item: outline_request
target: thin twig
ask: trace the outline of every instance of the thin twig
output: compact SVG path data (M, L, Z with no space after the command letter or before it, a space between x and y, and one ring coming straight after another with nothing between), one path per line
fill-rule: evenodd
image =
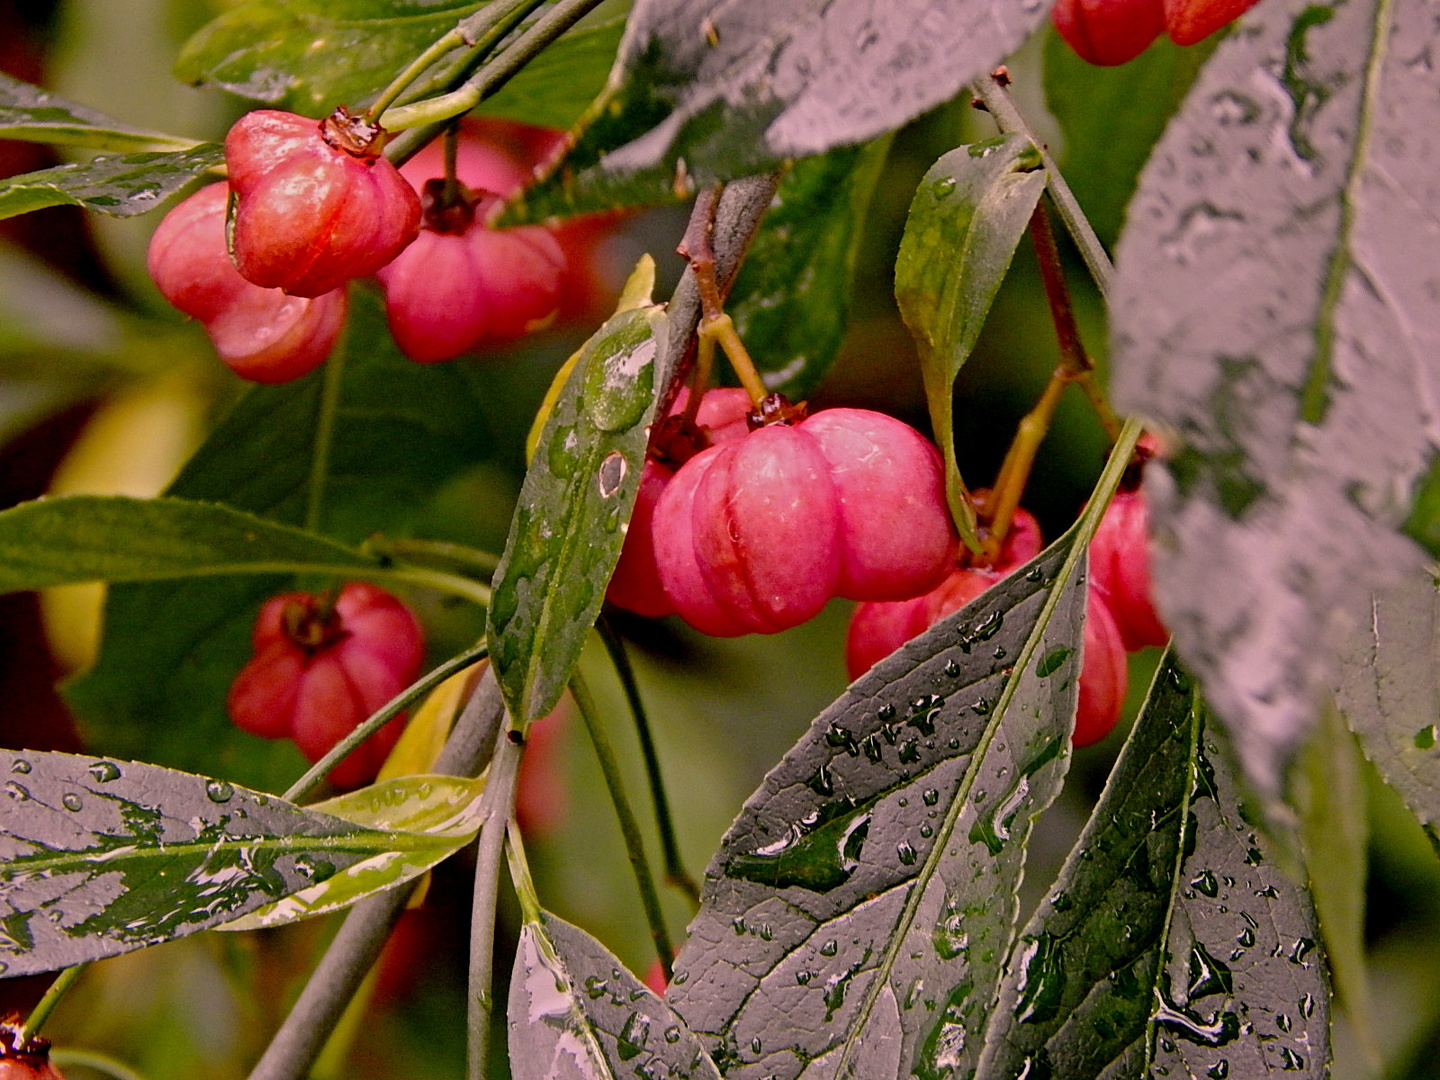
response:
M317 532L320 527L324 496L327 483L336 417L339 407L349 335L347 331L324 365L320 397L318 402L304 524L306 529Z

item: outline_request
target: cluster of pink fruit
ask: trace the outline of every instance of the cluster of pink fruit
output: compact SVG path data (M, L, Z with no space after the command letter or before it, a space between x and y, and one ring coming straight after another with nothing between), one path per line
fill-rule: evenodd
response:
M1136 57L1164 32L1175 44L1183 46L1196 44L1243 14L1257 0L1058 0L1052 9L1052 19L1058 32L1080 57L1093 64L1107 66L1123 64Z
M440 149L433 144L399 171L379 153L384 133L341 109L321 122L270 109L250 112L234 125L224 143L229 182L204 188L171 211L152 237L147 266L160 291L179 310L204 324L222 360L242 377L267 384L289 381L317 367L332 350L346 318L348 281L376 274L385 290L388 322L402 352L421 363L449 359L471 350L509 342L555 318L567 291L582 294L594 279L593 255L606 224L582 219L552 228L490 229L484 211L520 190L563 145L562 133L493 121L468 121L462 125L454 183L446 183ZM232 198L234 206L227 246L227 211Z

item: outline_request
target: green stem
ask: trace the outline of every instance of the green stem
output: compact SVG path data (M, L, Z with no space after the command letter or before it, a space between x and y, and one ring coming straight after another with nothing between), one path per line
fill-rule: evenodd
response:
M104 1054L67 1048L51 1050L50 1061L58 1068L66 1070L74 1068L81 1068L105 1074L118 1080L143 1080L142 1074Z
M309 794L337 764L358 746L416 700L442 683L451 676L487 655L489 645L483 640L442 664L397 695L340 741L293 784L281 797L288 801L295 802Z
M542 917L542 910L529 868L524 848L522 835L517 822L512 819L508 824L506 838L506 852L511 879L521 908L522 917L526 922L539 923Z
M387 567L354 572L358 575L377 581L393 581L416 585L469 600L481 606L488 607L491 601L492 592L489 586L464 576L426 567L410 566Z
M60 1000L79 978L81 974L89 965L81 963L62 970L30 1013L20 1031L18 1041L22 1044L35 1036L47 1020Z
M670 980L673 948L665 923L659 897L644 848L642 833L625 792L618 761L600 723L596 705L581 674L577 670L570 682L570 688L596 753L621 829L630 863L636 877L643 908L666 980Z
M363 114L366 121L373 122L428 68L452 50L463 47L469 43L461 30L461 23L444 34L423 51L420 55L395 77Z
M362 548L385 558L411 558L456 563L470 568L487 577L492 576L499 564L499 557L495 554L458 543L417 538L391 538L376 534L366 541Z
M665 863L666 882L682 891L696 906L699 902L699 889L686 870L679 851L659 759L633 667L623 641L614 631L603 615L596 626L619 677L633 716L650 787L656 821Z
M319 529L334 433L335 419L338 408L342 384L345 354L348 344L348 332L324 365L322 388L317 410L315 433L304 523L306 529L313 532Z

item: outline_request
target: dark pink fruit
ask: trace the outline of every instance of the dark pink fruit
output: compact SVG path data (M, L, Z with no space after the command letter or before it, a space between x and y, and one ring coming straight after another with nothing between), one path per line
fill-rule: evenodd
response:
M1125 650L1109 606L1105 590L1092 582L1089 587L1084 635L1084 653L1079 683L1076 721L1072 739L1075 746L1086 746L1103 739L1115 727L1127 693L1128 673Z
M1150 572L1148 506L1141 490L1117 492L1097 529L1089 550L1091 580L1107 592L1111 611L1126 650L1134 652L1146 646L1164 646L1170 638L1153 605Z
M1164 0L1164 18L1167 31L1173 43L1183 46L1195 44L1237 18L1251 7L1258 0Z
M365 583L348 583L331 604L328 597L294 592L271 598L262 607L252 634L254 656L234 680L227 703L232 720L243 730L267 738L291 737L310 761L316 761L360 723L411 683L419 673L424 653L423 635L416 620L399 600L379 588ZM330 774L331 782L344 789L372 781L403 728L402 716L362 744Z
M378 132L341 111L319 122L285 112L261 109L244 115L231 129L224 143L230 186L237 196L232 243L236 266L248 281L309 298L331 291L353 278L369 276L390 262L418 233L421 211L418 196L396 169L378 153Z
M1058 32L1080 57L1093 64L1107 66L1122 64L1139 55L1165 30L1166 17L1162 0L1058 0L1052 9L1052 19Z

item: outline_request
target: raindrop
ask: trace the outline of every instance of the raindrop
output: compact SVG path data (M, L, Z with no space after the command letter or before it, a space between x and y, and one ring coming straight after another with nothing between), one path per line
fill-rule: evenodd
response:
M1055 673L1071 655L1073 650L1063 645L1054 645L1042 657L1035 671L1038 677L1045 678Z
M221 780L210 780L206 786L206 795L209 800L218 804L222 804L232 799L235 789L231 783Z
M1254 931L1247 926L1236 939L1238 944L1244 948L1250 948L1254 946L1256 939Z
M613 451L600 462L597 477L598 490L602 498L611 498L618 492L628 472L628 463L624 455L618 451Z
M1211 102L1211 113L1215 120L1223 126L1252 124L1259 119L1261 111L1259 105L1251 99L1233 91L1227 90L1216 95Z
M31 772L32 767L30 763L23 759L15 759L12 764L11 771L17 774L27 774Z
M663 1033L663 1037L666 1043L673 1045L679 1041L681 1036L680 1028L677 1026L669 1026Z
M1307 958L1309 954L1315 947L1315 941L1305 937L1297 939L1289 957L1292 962L1306 968L1310 967L1310 962Z
M957 180L953 177L942 177L934 182L932 188L932 192L935 198L940 199L948 198L955 190L957 186Z
M597 1000L606 994L608 990L608 981L599 976L592 975L586 978L584 984L584 991L591 1000Z
M961 673L961 667L956 660L952 659L947 661L944 667L944 673L948 676L952 678L958 677Z
M758 1055L762 1053L763 1049L763 1044L761 1038L757 1036L752 1039L751 1046L752 1052Z
M1286 1071L1301 1071L1305 1069L1305 1063L1304 1058L1289 1047L1286 1047L1281 1050L1281 1055L1282 1068Z
M1229 1064L1227 1059L1220 1059L1206 1071L1206 1076L1212 1080L1226 1080L1229 1074Z
M798 985L803 986L808 985L814 976L813 972L806 970L801 970L796 972L796 980Z
M881 705L877 711L878 718L882 721L890 721L895 717L896 713L894 705L890 703L886 703Z
M902 864L907 866L915 864L917 856L915 849L907 842L901 841L896 848L897 856Z
M1424 750L1434 749L1437 741L1437 726L1433 724L1422 728L1414 734L1414 744L1417 749Z
M30 793L26 787L14 781L6 782L5 788L6 794L12 799L18 801L24 801L30 799Z
M919 832L922 837L928 839L932 837L934 832L933 828L930 825L926 824L921 826Z
M1213 898L1218 895L1219 887L1216 876L1209 870L1205 870L1190 882L1191 886L1204 895Z
M993 658L998 661L1006 658L1008 654L1004 646L997 646L993 652Z
M1277 1027L1282 1032L1289 1033L1292 1028L1292 1022L1288 1015L1277 1013L1275 1017Z
M61 803L68 810L75 812L81 811L83 803L79 795L72 793L67 793L62 796Z
M824 943L821 947L819 951L822 956L831 957L837 955L838 949L838 943L833 939Z
M90 766L89 773L99 783L109 782L118 779L121 775L121 770L115 763L108 761L98 761Z
M922 800L926 806L933 806L937 805L939 797L939 793L937 789L926 789L922 795Z

